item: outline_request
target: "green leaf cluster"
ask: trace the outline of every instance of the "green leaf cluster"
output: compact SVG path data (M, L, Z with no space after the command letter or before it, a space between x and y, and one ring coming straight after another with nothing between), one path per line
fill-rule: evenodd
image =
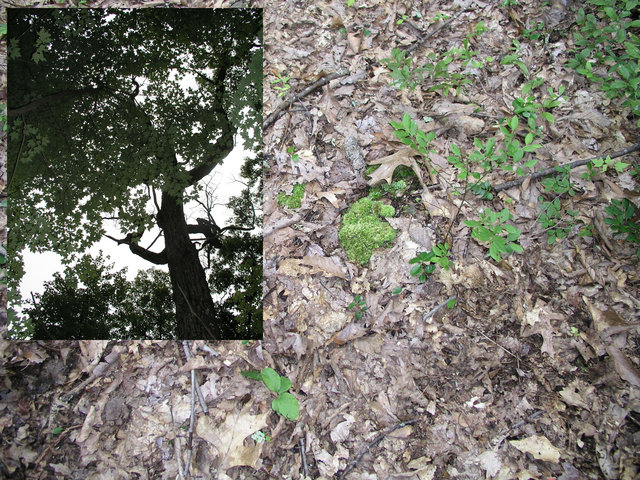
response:
M415 265L414 266L409 273L413 276L417 276L421 282L425 282L428 275L432 274L435 270L437 265L439 265L446 270L450 270L451 262L449 259L450 251L450 245L447 243L439 243L433 247L433 249L427 252L421 252L415 257L408 262Z
M472 237L480 242L489 244L489 255L496 261L500 261L503 255L515 252L520 253L524 252L522 246L515 242L521 236L521 231L512 225L505 223L513 217L506 208L498 212L494 212L490 208L486 208L480 215L478 220L465 220L464 224L472 228Z
M394 127L394 134L403 144L407 145L420 153L425 157L428 157L429 149L429 145L435 137L435 132L424 133L418 126L416 122L412 120L411 116L407 113L405 113L401 122L390 121L391 126Z
M636 208L632 202L625 198L621 200L612 199L610 205L605 208L605 212L609 215L604 220L616 234L626 234L625 240L634 243L640 243L640 220ZM638 259L640 257L640 248L637 252Z
M295 396L287 391L291 388L291 381L286 377L282 377L273 368L267 367L259 371L255 370L249 371L242 371L241 374L247 378L255 380L262 381L268 389L278 395L272 402L272 410L290 420L297 420L299 413L299 403Z

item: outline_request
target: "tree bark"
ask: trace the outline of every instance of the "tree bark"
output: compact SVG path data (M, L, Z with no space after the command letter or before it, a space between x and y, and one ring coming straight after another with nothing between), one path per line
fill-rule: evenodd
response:
M178 339L221 339L230 338L230 325L221 325L221 321L216 314L216 310L206 278L195 247L190 240L185 219L182 203L173 196L163 192L161 206L158 216L158 224L164 233L166 248L165 248L173 291L173 298L176 306L177 328Z

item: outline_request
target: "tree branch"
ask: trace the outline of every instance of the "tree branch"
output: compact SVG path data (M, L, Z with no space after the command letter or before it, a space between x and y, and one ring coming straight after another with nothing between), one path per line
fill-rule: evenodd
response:
M76 97L81 97L87 94L94 95L100 93L104 88L101 84L97 87L90 87L74 90L65 90L42 97L27 104L13 108L8 106L7 115L8 117L12 117L33 111L46 104L58 100Z
M105 234L106 237L114 241L119 245L124 244L128 245L131 252L152 263L158 265L168 264L168 261L166 253L166 249L159 253L150 251L140 246L136 243L133 240L135 234L129 233L127 236L121 239L117 239L109 235Z
M561 168L569 167L571 169L585 165L597 159L609 157L612 159L620 157L636 151L640 150L640 142L632 146L622 150L620 150L609 155L602 155L586 159L580 159L558 166ZM496 193L522 184L526 180L534 180L539 178L557 173L556 167L551 167L517 179L498 185L493 189Z

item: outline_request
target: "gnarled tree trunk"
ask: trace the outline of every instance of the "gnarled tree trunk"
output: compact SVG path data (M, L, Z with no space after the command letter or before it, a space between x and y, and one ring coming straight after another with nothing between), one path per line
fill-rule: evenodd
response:
M173 196L163 192L161 208L158 215L158 223L164 232L168 265L173 291L173 296L176 308L177 324L177 336L181 339L223 339L229 335L229 326L220 324L220 320L216 318L216 310L206 278L195 247L189 237L182 204Z

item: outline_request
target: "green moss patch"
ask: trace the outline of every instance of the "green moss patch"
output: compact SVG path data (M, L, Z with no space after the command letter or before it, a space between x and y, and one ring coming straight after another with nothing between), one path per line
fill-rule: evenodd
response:
M392 206L363 197L351 206L343 218L343 225L338 234L339 239L346 252L348 259L362 265L368 264L374 249L387 245L395 239L397 232L386 222L382 221L382 217L391 217L395 214L395 210Z
M278 195L278 203L281 207L283 205L291 209L295 209L300 208L303 196L306 188L306 184L295 184L291 195L288 195L281 191Z

